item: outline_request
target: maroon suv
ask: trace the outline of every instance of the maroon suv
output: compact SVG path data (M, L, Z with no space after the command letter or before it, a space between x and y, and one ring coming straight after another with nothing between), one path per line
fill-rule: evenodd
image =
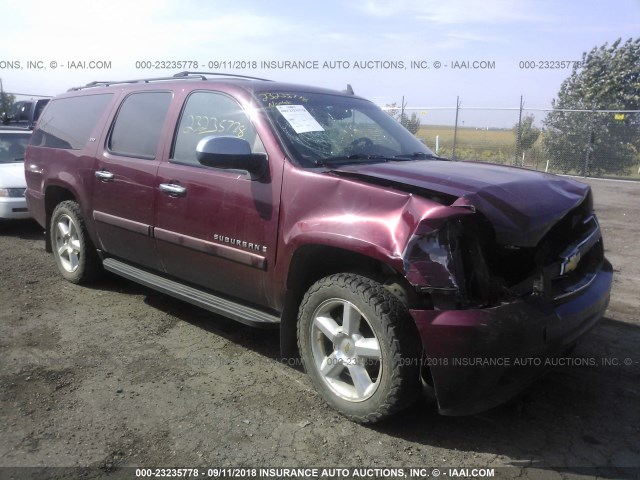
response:
M375 422L413 401L422 387L432 387L442 414L471 414L497 405L525 387L555 357L565 355L604 314L610 295L612 268L604 257L601 234L588 186L568 179L517 168L440 159L387 114L368 101L352 94L262 80L185 72L174 77L116 82L95 82L54 98L44 110L30 143L25 163L29 209L47 232L47 244L63 277L76 284L92 280L104 269L186 301L250 325L280 328L283 356L299 356L318 391L329 404L356 422Z

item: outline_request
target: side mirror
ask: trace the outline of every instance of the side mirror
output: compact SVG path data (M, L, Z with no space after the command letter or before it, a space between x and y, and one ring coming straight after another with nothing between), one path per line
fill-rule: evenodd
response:
M250 144L245 140L240 138L228 136L207 136L199 141L196 147L196 156L198 160L202 165L225 169L247 170L254 178L261 175L265 171L267 163L267 155L252 153Z

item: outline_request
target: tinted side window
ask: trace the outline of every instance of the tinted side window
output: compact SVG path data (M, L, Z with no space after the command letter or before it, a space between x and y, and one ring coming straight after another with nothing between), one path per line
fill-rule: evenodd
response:
M172 92L143 92L129 95L123 102L117 115L108 143L108 147L111 152L119 155L149 159L154 159L156 155L162 127L172 98Z
M39 118L42 112L48 103L49 101L48 99L46 100L38 100L35 107L32 122L35 123Z
M34 132L31 141L30 145L66 149L82 149L88 141L91 133L112 99L112 94L100 94L57 99L52 100L43 113L37 128Z
M25 101L23 102L18 102L18 107L15 112L14 116L14 120L18 122L25 121L29 121L30 113L33 107L33 103Z
M240 105L232 98L223 94L212 92L194 92L188 98L181 116L175 140L172 158L172 162L191 164L201 166L196 157L196 145L202 138L210 136L233 136L244 139L249 142L254 153L263 153L264 149L250 120Z

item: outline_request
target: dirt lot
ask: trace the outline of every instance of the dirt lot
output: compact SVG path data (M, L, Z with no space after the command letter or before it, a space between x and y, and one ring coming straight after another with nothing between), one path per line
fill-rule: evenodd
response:
M123 466L388 466L517 467L501 472L510 476L556 478L598 475L605 478L637 476L640 468L623 470L617 467L640 467L640 323L638 317L640 282L640 183L590 180L605 236L607 254L616 269L613 297L605 319L575 351L579 357L597 359L597 366L568 366L556 368L512 402L480 415L457 418L438 416L432 403L420 403L387 423L368 428L347 421L324 405L303 373L279 361L277 333L248 328L110 275L92 288L69 285L57 274L52 257L45 252L41 229L32 222L0 223L0 466L92 466L89 476L106 474Z

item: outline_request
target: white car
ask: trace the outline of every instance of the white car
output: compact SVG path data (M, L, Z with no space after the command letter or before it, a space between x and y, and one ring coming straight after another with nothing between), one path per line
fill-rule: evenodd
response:
M31 131L24 129L0 129L0 219L20 219L32 217L29 212L24 194L26 186L24 170L24 160L25 150L30 138Z

